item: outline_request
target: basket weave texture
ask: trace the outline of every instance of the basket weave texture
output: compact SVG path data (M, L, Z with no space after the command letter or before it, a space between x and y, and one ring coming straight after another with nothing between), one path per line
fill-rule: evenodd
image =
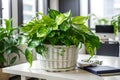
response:
M43 53L46 55L42 56L38 54L37 56L37 60L38 58L40 60L40 64L41 66L40 67L45 70L50 71L65 71L74 69L76 65L77 55L76 51L76 47L74 46L73 45L68 47L64 46L59 46L45 45L47 49L48 50Z

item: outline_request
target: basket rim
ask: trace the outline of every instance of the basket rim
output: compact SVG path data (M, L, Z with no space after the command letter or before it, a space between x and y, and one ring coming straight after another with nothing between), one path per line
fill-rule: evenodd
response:
M63 47L74 48L78 48L74 45L67 46L65 45L55 45L47 44L43 44L46 46L58 47Z

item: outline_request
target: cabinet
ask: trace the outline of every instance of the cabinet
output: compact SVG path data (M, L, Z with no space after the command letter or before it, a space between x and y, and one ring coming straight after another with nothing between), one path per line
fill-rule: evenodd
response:
M118 57L119 55L119 42L111 41L107 41L103 43L101 41L100 46L100 48L96 50L96 55L100 55L109 56L114 56Z

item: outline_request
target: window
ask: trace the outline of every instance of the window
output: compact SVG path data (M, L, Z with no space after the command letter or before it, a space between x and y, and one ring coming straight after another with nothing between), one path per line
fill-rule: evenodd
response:
M2 18L5 19L9 19L10 17L10 0L2 0Z
M25 4L23 10L26 11L32 11L33 6L31 5L26 4L26 6Z
M102 18L107 18L109 21L112 17L113 16L119 14L120 14L120 0L80 0L81 2L80 9L81 7L80 11L81 9L81 15L95 14L97 17ZM95 24L93 19L91 18L88 24L90 25L90 28L94 29L95 27L95 25L93 24Z
M10 17L10 0L0 0L0 24L2 24L4 18L5 19L9 19Z
M24 14L24 22L27 21L31 20L33 18L32 14Z
M115 8L114 13L115 14L120 14L120 0L114 0L114 10Z
M23 3L23 23L25 23L31 20L36 14L36 7L35 4L36 6L35 0L27 1L29 0L24 0Z
M114 16L118 14L120 14L120 0L91 0L90 4L91 4L90 8L91 6L91 13L95 14L97 17L101 18L105 18L109 20L113 17L111 16ZM91 19L91 28L95 28L94 24L94 20Z
M37 13L38 11L43 12L43 7L44 3L42 3L46 0L42 1L44 0L33 0L29 1L27 0L23 0L23 23L26 23L30 21L33 17L37 16ZM44 9L45 9L45 8L44 7Z

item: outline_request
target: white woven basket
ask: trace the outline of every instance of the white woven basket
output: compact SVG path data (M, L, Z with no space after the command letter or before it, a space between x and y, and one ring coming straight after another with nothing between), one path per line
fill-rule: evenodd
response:
M40 61L40 67L45 70L50 71L65 71L69 70L74 69L76 65L77 55L76 50L77 50L75 46L65 47L67 46L59 46L45 45L46 46L48 50L44 53L46 53L46 56L45 57L38 54L37 55L37 59L41 60Z

